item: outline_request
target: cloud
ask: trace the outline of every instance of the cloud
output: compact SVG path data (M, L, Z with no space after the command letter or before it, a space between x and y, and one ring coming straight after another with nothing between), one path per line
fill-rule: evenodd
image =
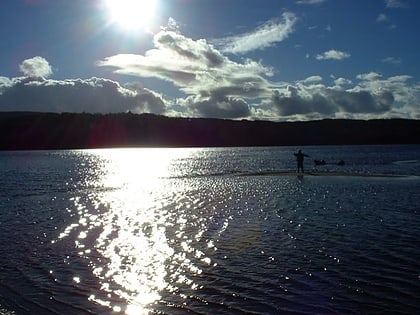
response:
M380 14L379 14L376 20L378 23L388 21L388 17L384 14L382 13Z
M38 77L0 78L0 111L84 112L95 113L105 113L124 112L165 114L171 116L224 118L235 119L243 118L277 120L301 120L331 118L357 118L362 119L395 117L420 118L420 83L411 84L413 77L403 74L386 78L381 73L371 72L358 74L353 80L346 78L331 76L332 85L325 85L322 77L316 74L294 83L268 81L274 70L250 59L244 59L240 62L232 61L205 40L192 40L180 34L165 31L155 36L155 48L148 51L143 55L122 55L112 56L101 61L100 65L112 67L117 71L139 77L147 76L169 81L186 93L185 97L168 101L156 92L143 88L139 82L122 86L117 82L102 78L55 80Z
M420 85L418 82L412 85L408 82L414 78L408 75L400 75L384 78L382 76L378 76L374 79L370 79L364 80L365 76L362 74L357 77L362 81L353 89L358 89L370 91L372 93L379 93L382 91L388 91L392 92L395 102L395 104L388 114L394 114L395 117L411 118L418 119L420 118Z
M358 89L350 90L341 90L321 85L307 86L300 84L294 86L290 85L284 88L274 90L270 103L266 103L266 105L271 103L277 111L280 116L304 116L324 118L328 117L331 118L343 117L351 115L355 116L360 115L371 115L380 113L384 113L390 110L394 101L392 93L385 91L375 94L367 90Z
M340 112L353 113L351 114L362 113L372 113L383 112L390 109L393 101L392 93L386 93L379 95L374 95L366 91L340 91L321 86L310 89L303 87L289 87L286 94L282 94L278 92L273 95L273 101L281 115L287 115L302 114L317 113L329 116L332 116Z
M322 77L317 75L312 76L308 77L301 82L305 83L310 83L322 81Z
M408 84L413 78L407 75L401 75L385 78L376 72L370 72L357 75L358 82L354 85L351 80L344 78L338 78L334 80L335 85L329 86L315 82L303 80L294 84L284 83L273 90L271 97L263 100L258 108L251 108L255 116L271 117L276 116L288 120L304 120L330 118L364 119L381 118L392 118L399 117L415 119L420 118L420 84Z
M163 30L178 32L180 31L180 26L179 22L174 19L175 18L169 17L168 19L167 26L162 28L165 29Z
M6 77L4 77L0 76L0 95L14 84L12 80Z
M340 77L340 78L335 79L334 82L337 88L342 88L342 86L347 85L353 84L352 83L352 81L348 79Z
M267 22L262 25L255 30L251 32L239 35L216 40L212 41L216 46L220 47L221 51L227 53L241 54L256 50L264 49L272 46L276 43L283 41L294 31L294 27L297 21L297 18L295 14L290 12L286 12L282 14L281 19L274 19Z
M380 80L382 77L382 75L378 73L374 72L368 72L370 73L365 73L357 75L356 77L361 80L369 81L373 81Z
M245 118L279 120L337 118L359 118L363 119L395 116L416 117L419 113L420 88L408 84L411 77L404 75L385 78L379 73L375 72L362 73L356 76L354 84L350 78L332 77L334 83L330 86L323 84L323 78L315 74L295 83L268 81L273 73L272 69L250 59L243 59L239 62L232 60L204 39L194 40L174 32L162 31L154 37L155 47L142 55L121 55L111 56L99 62L98 65L112 68L115 72L140 77L153 77L171 82L187 95L183 98L178 98L166 107L165 113L175 116L227 118ZM351 54L334 50L330 50L323 54L321 59L335 59L348 58Z
M381 14L380 13L376 19L376 22L381 23L386 23L386 24L390 30L396 29L397 27L397 25L391 22L391 19L386 15L382 13Z
M295 2L298 4L309 4L307 5L320 4L325 2L328 0L299 0Z
M401 62L402 62L400 58L390 57L385 57L387 58L383 58L381 61L384 63L396 65L401 64Z
M243 98L235 97L231 97L212 95L212 96L204 100L190 96L185 99L180 100L180 104L188 108L189 115L196 117L229 118L227 119L244 118L249 117L251 114L250 108L247 102Z
M408 4L404 1L400 0L385 0L385 4L387 8L408 8Z
M342 60L350 57L351 56L350 53L345 52L332 49L321 54L318 54L316 57L317 60Z
M381 75L374 72L358 75L357 78L362 81L353 89L360 89L370 91L373 93L379 93L382 91L391 91L397 102L400 103L400 106L403 106L409 103L416 103L418 108L420 109L419 102L419 95L418 85L410 86L407 82L413 78L408 75L400 75L387 78L383 78Z
M29 111L52 112L75 112L106 113L125 112L130 111L138 113L147 112L160 114L165 112L165 102L161 96L154 92L143 88L133 90L122 87L119 83L110 80L98 78L67 80L54 80L38 78L15 78L6 80L0 78L0 111Z
M39 77L48 78L53 72L51 67L48 61L42 57L38 56L32 58L24 60L19 66L20 71L26 76L29 77Z
M193 115L202 115L206 117L219 117L228 113L229 117L243 117L245 111L244 100L269 96L271 92L268 87L269 83L266 78L272 75L272 69L264 66L260 63L246 58L241 63L230 60L204 39L194 40L177 33L166 31L162 31L154 36L155 48L148 51L143 55L128 55L124 54L112 56L98 62L98 66L112 67L116 73L124 74L141 77L153 77L171 82L187 95L187 99L184 103ZM191 105L193 100L197 105Z

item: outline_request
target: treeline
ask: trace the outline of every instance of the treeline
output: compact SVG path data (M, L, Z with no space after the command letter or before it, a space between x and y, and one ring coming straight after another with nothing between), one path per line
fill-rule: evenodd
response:
M402 144L420 143L420 120L390 119L382 120L353 120L331 119L315 121L299 122L239 121L217 119L173 118L148 114L85 114L66 113L60 114L46 113L2 112L0 116L0 150L47 149L64 149L141 146L189 147L194 146L204 147L225 146L273 146L296 145Z

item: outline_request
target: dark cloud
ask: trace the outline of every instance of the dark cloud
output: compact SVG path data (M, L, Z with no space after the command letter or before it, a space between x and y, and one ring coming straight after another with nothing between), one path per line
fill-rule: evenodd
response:
M251 98L257 98L266 93L267 91L259 85L251 83L245 79L243 83L240 83L241 79L237 79L236 84L225 86L216 87L208 94L213 95L217 95L216 99L217 98L231 96Z
M155 38L155 42L157 47L164 49L168 49L175 52L180 56L188 59L195 60L199 60L200 57L188 48L192 48L190 46L183 36L173 32L160 32Z
M300 86L297 87L289 86L284 91L274 90L272 97L272 103L278 111L279 115L284 116L318 114L322 117L334 117L337 113L356 114L374 114L383 113L390 110L394 102L394 98L391 92L384 91L379 94L374 94L368 91L363 90L355 91L342 90L330 88L321 85L311 89Z
M179 70L169 70L164 68L156 67L155 70L152 69L154 68L150 68L150 71L155 71L154 72L156 76L163 78L168 81L177 83L180 85L188 85L189 83L193 83L196 79L196 75L193 73L185 71Z
M243 99L239 98L220 96L214 96L214 95L205 100L197 100L193 98L187 98L184 105L188 107L190 115L195 117L216 118L224 118L233 119L249 117L251 113L249 106Z
M165 112L165 104L163 99L155 93L146 89L130 90L123 87L116 82L110 80L98 78L67 80L53 80L26 78L17 78L10 80L0 80L0 111L31 111L54 112L75 112L106 113L131 111L136 112L148 112L161 114Z
M335 104L339 111L342 111L350 113L373 113L383 113L391 109L391 107L394 101L394 98L391 92L383 92L379 94L373 94L368 91L345 91L329 90L330 97L331 103Z
M274 105L277 109L280 116L303 115L313 113L315 112L327 115L331 114L333 112L333 108L327 98L317 93L308 98L298 95L298 90L294 87L289 86L287 89L290 95L288 96L283 95L277 90L273 92L272 101Z
M216 51L212 50L208 50L204 52L204 55L207 61L207 65L210 67L218 67L222 66L223 62L224 62L224 58L221 54Z

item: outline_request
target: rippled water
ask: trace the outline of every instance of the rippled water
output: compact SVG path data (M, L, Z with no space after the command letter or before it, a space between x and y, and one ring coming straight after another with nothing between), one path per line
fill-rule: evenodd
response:
M324 170L343 172L342 176L296 176L276 171L294 170L293 148L141 149L120 149L73 151L0 152L0 314L325 314L414 314L420 312L420 250L418 243L420 232L420 146L365 146L361 147L308 147L303 150L314 158L328 159ZM368 174L403 175L394 177L343 175ZM340 168L334 163L344 158L347 164ZM305 168L313 169L308 160Z

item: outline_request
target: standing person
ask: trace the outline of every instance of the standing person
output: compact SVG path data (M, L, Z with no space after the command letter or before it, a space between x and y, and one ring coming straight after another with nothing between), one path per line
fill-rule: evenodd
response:
M296 153L293 154L296 156L297 164L297 171L299 174L299 171L304 172L303 164L304 160L304 157L308 157L310 156L305 154L300 150Z

